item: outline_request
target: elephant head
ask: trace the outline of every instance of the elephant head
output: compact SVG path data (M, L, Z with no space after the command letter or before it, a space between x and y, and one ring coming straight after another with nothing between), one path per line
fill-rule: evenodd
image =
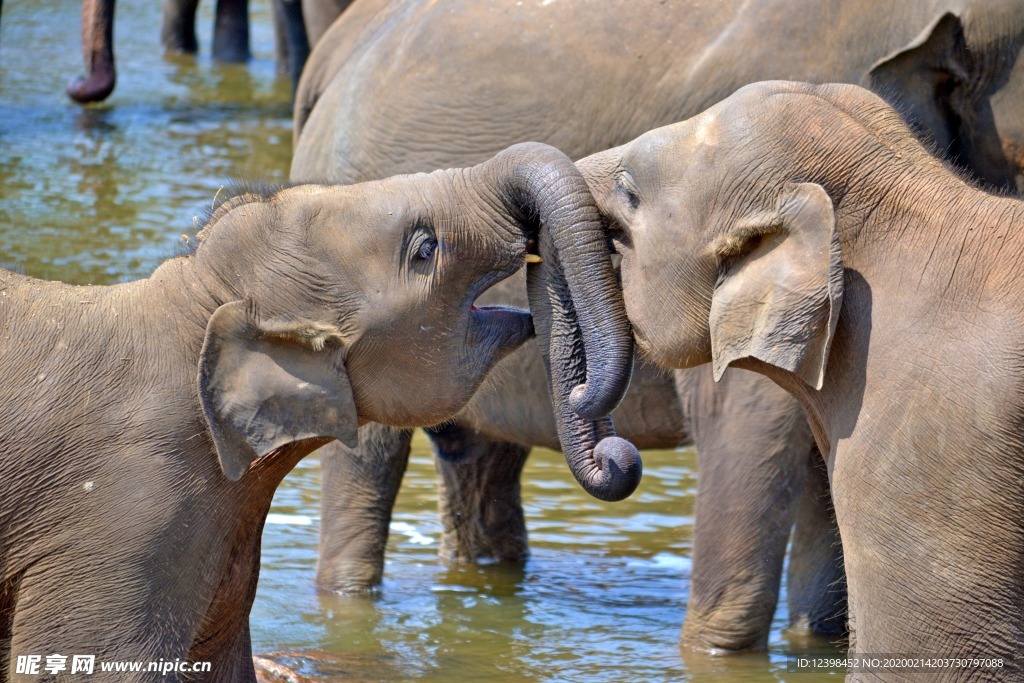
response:
M436 424L459 411L495 362L534 334L530 313L499 307L476 307L473 302L484 290L522 268L536 239L556 242L576 308L601 311L610 295L612 310L622 309L611 270L600 268L609 257L599 217L581 176L568 158L552 148L529 143L512 147L477 167L392 178L353 186L308 185L243 193L219 204L200 233L192 262L205 291L225 290L206 327L199 369L199 394L224 473L233 480L242 476L251 461L289 442L329 436L354 445L360 421L408 427ZM631 351L624 313L618 318L583 317L588 368L580 405L602 409L614 403L625 388L607 369L623 367ZM272 254L266 261L252 254Z
M974 2L958 11L947 11L936 15L910 43L874 62L861 84L878 93L904 115L914 128L925 133L941 153L991 187L1024 193L1024 75L1024 18L1019 3L995 2Z
M716 381L728 366L780 369L811 389L820 389L843 298L843 265L828 177L837 156L817 147L851 139L850 130L859 130L836 106L828 105L835 129L802 120L797 112L823 106L821 94L806 84L776 82L750 85L695 118L646 133L628 144L590 156L578 162L607 222L616 249L620 255L625 302L638 344L661 366L683 368L712 362ZM869 108L888 111L891 123L906 132L906 126L878 98L855 86L835 86L865 94ZM871 157L860 158L846 150L847 162L871 166ZM814 165L822 168L818 176L806 170Z

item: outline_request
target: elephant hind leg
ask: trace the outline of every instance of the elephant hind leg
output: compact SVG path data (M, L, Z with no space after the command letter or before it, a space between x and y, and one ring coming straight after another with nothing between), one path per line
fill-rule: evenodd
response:
M439 507L443 526L443 534L440 551L441 557L454 562L474 562L485 560L508 562L522 562L528 555L528 542L520 491L520 475L531 448L516 444L486 439L474 431L457 425L449 425L428 431L438 456L436 465L440 481Z
M381 583L385 551L392 511L408 461L412 432L370 423L359 430L359 443L356 449L351 449L338 442L333 442L320 449L321 473L321 532L316 582L321 589L340 592L359 592L371 589Z

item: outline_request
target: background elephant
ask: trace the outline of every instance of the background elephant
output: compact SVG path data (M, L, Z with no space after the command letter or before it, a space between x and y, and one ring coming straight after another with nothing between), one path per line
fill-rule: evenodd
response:
M1022 83L1012 69L1020 54L1024 9L1020 2L907 2L894 9L889 3L741 2L608 2L600 7L571 0L550 3L357 1L314 49L296 95L293 179L329 178L345 182L480 160L514 139L539 139L578 157L622 143L651 128L687 118L751 81L780 77L868 84L900 105L915 126L977 178L1001 189L1016 188L1021 179ZM830 633L843 624L842 564L834 530L821 527L831 516L820 469L810 466L811 438L790 398L761 377L729 378L725 386L713 388L708 369L693 369L677 397L670 377L642 363L615 419L618 431L641 447L669 447L689 438L698 446L701 473L693 561L693 584L683 639L707 647L732 649L764 644L776 600L788 532L797 516L790 582L790 613L795 622ZM485 557L520 560L527 550L517 479L529 446L556 443L540 362L529 345L500 364L456 422L431 434L441 456L443 555L463 560ZM389 514L408 445L408 434L369 427L358 452L339 459L337 444L326 451L319 583L331 589L357 589L379 582ZM525 301L522 284L510 281L486 300ZM366 454L387 451L389 460Z
M1021 680L1024 639L1024 590L1019 579L1024 563L1024 444L1019 433L1024 396L1020 254L1024 252L1024 202L974 188L916 141L900 116L877 96L858 86L774 82L751 85L692 119L649 132L626 144L578 162L596 196L621 260L622 285L636 340L660 366L681 368L709 362L717 379L731 365L758 371L789 390L805 408L818 445L827 460L849 584L851 653L931 653L930 658L984 652L979 663L927 673L901 664L851 669L847 680L916 680L937 675L943 680Z
M865 83L899 104L911 122L975 177L999 188L1021 187L1024 65L1019 63L1024 7L1020 2L846 2L606 3L599 10L587 3L447 2L356 2L313 50L296 97L293 177L353 180L467 162L485 157L513 139L542 139L577 158L693 115L745 83L777 77ZM765 642L778 584L788 525L797 513L790 597L793 620L829 631L842 622L842 575L834 530L822 529L821 473L807 467L807 428L773 412L788 400L761 379L730 379L727 386L703 395L693 388L710 384L707 370L696 370L677 399L667 378L642 365L615 420L620 431L642 446L669 445L689 436L700 454L699 499L693 558L693 585L683 640L713 647L742 647ZM521 558L527 550L516 481L528 444L553 444L539 362L529 345L501 363L455 424L434 433L442 482L443 555L460 558ZM409 435L374 433L359 449L390 453L387 471L366 472L377 461L365 455L336 464L338 445L327 453L320 583L338 590L379 582L388 516L377 511L392 501ZM742 395L767 396L752 409L768 422L753 425ZM353 490L346 482L377 477L381 488ZM513 302L524 296L511 282L501 294ZM800 501L801 483L809 476L815 488Z
M588 371L563 376L561 365L552 365L554 385L584 382L598 410L620 398L625 381L599 369L629 367L632 342L599 217L579 173L568 158L547 146L522 144L476 167L349 186L261 187L222 197L191 245L191 253L165 262L148 279L107 287L72 287L0 270L0 323L3 327L0 438L7 468L0 511L4 561L0 602L0 649L5 679L19 680L13 654L72 652L93 654L100 660L211 662L213 670L201 680L253 681L248 622L259 570L261 530L277 484L303 456L334 438L354 444L359 423L373 421L407 426L434 423L459 410L494 363L533 335L581 335ZM547 263L529 267L540 296L532 302L552 318L502 307L475 307L472 303L485 288L523 268L529 247L538 248ZM574 310L601 310L605 294L619 311L577 331ZM423 381L424 392L408 393L409 383ZM144 673L119 679L151 680Z

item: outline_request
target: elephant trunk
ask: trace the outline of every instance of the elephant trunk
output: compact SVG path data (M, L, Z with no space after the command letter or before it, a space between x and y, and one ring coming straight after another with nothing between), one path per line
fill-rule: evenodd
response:
M531 308L552 391L558 433L569 467L584 489L597 498L612 501L628 497L638 485L642 471L639 454L631 444L615 436L608 415L624 397L634 365L632 335L599 214L581 174L564 154L549 146L534 143L513 146L494 159L496 163L507 165L510 184L501 195L511 202L510 211L539 226L536 237L542 262L528 266L528 281Z
M114 89L116 81L116 74L113 50L113 27L115 0L83 0L82 11L82 37L83 53L87 71L86 76L75 79L67 86L67 94L75 101L81 103L97 102L106 99Z

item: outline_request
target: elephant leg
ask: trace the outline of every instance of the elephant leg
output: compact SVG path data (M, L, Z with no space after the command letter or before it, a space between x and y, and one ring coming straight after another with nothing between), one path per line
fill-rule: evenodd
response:
M302 4L299 0L272 0L275 28L277 73L288 73L291 79L293 98L305 63L309 56L310 48L304 23Z
M847 598L843 554L829 487L827 470L823 459L815 447L812 451L805 486L799 500L787 578L788 602L791 626L812 633L830 636L840 635L846 632Z
M250 57L248 0L218 0L215 19L212 52L214 59L226 62L246 62Z
M116 69L113 51L113 31L115 0L82 0L82 41L83 55L87 71L86 76L74 79L67 87L66 92L76 102L85 103L102 101L112 93L116 83Z
M528 555L528 541L520 493L520 475L531 448L512 443L488 440L471 430L455 425L428 430L438 455L436 462L440 485L439 506L443 529L440 553L443 558L457 562L474 562L484 560L521 563Z
M284 0L272 0L271 6L275 40L275 69L278 74L283 74L290 73L291 68L290 61L284 4Z
M198 45L195 28L195 23L199 0L164 0L163 9L163 19L161 31L161 43L165 52L195 54L198 50Z
M698 486L690 597L682 637L683 644L699 649L730 651L765 647L779 593L785 551L796 513L798 498L807 476L808 456L814 443L802 410L790 395L766 378L750 372L729 369L719 385L714 384L709 367L676 372L677 383L698 455Z
M359 443L356 449L351 449L336 441L320 449L322 479L321 526L317 583L322 589L341 592L356 592L371 589L381 582L385 550L392 511L408 461L412 432L369 423L359 430Z

